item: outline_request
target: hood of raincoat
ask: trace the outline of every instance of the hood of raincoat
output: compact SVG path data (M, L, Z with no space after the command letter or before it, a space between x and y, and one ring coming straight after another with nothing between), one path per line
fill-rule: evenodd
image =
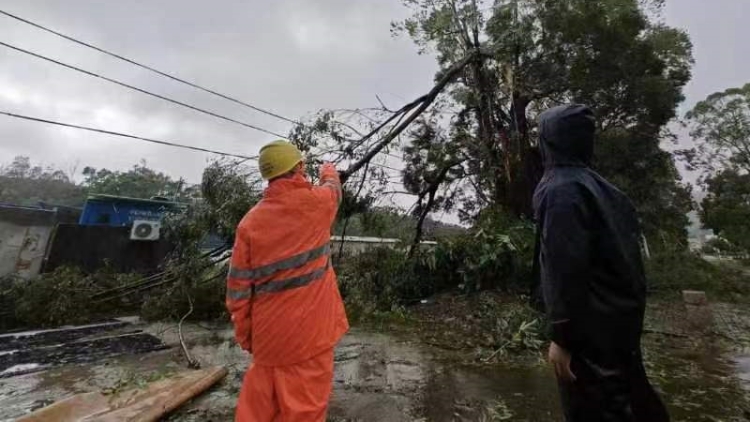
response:
M540 136L540 151L546 168L561 166L570 166L589 167L593 153L593 147L595 128L595 118L591 109L584 105L573 104L554 107L541 114L539 118Z

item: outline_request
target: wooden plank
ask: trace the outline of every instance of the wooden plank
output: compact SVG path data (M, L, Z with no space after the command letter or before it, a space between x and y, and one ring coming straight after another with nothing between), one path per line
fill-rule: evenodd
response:
M48 406L18 420L20 422L117 422L134 421L155 422L206 390L226 376L227 370L222 367L212 367L201 370L182 372L170 378L155 382L144 389L133 389L108 396L98 392L79 394Z
M104 412L109 409L109 399L104 395L98 392L87 393L79 394L54 403L17 420L17 422L25 422L80 421L89 416Z

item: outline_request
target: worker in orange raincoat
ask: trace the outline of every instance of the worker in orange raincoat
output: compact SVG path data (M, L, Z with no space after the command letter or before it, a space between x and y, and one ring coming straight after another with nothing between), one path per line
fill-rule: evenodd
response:
M321 167L321 185L315 186L307 180L301 152L287 141L274 141L261 149L259 163L261 176L270 182L260 202L247 213L238 225L228 278L226 303L234 325L236 339L241 347L253 354L253 362L246 373L239 397L235 420L239 422L324 422L333 381L334 347L349 328L331 261L331 230L342 195L341 183L334 165L326 164Z

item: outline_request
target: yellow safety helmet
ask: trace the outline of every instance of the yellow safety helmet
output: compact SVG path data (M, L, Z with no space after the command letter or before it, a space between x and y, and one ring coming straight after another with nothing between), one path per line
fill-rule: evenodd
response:
M259 162L259 166L261 174L264 179L269 180L281 176L290 171L299 163L302 161L303 157L302 153L296 146L285 140L276 140L262 147L260 151Z

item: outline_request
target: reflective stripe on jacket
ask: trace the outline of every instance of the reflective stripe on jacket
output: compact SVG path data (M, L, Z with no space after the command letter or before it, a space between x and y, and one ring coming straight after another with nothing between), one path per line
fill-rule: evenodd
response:
M243 219L238 226L228 279L226 303L231 314L237 340L244 349L252 351L255 363L260 365L279 366L301 362L333 347L348 329L348 325L335 274L330 262L330 240L331 230L342 195L338 174L332 165L324 165L321 172L321 186L314 186L301 176L275 180L267 188L262 199Z

